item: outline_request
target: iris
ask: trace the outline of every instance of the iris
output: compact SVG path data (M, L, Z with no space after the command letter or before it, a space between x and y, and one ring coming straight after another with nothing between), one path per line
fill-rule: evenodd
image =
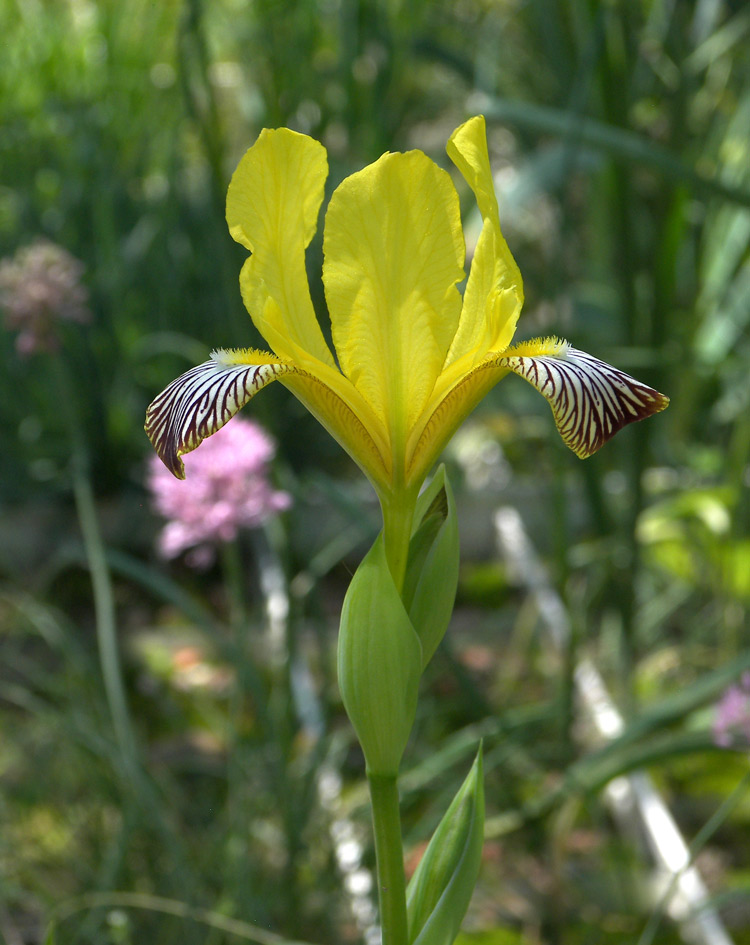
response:
M526 379L548 400L562 438L580 458L590 456L623 426L666 408L668 398L624 373L552 336L511 346L523 300L522 278L501 231L482 116L462 124L449 139L446 151L473 191L484 221L463 295L457 287L464 277L465 248L458 197L449 175L419 150L388 154L343 181L332 195L325 218L323 279L336 357L325 340L313 308L305 269L305 251L314 234L327 176L327 155L321 143L287 129L265 130L241 160L228 189L227 219L231 235L251 252L239 277L243 298L254 323L273 351L217 349L208 360L177 378L151 403L145 428L160 458L177 477L184 477L183 456L224 425L257 392L275 379L290 389L354 459L373 484L383 507L387 549L403 546L418 493L430 468L458 426L497 381L510 371ZM389 549L389 558L399 585L405 564Z

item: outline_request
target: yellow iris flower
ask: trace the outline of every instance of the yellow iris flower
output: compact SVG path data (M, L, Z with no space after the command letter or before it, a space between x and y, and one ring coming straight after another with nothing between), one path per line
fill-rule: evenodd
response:
M209 360L173 381L148 408L146 430L159 456L177 477L185 477L181 457L218 429L264 386L276 379L289 388L355 460L376 488L387 520L389 507L412 504L429 470L456 428L500 378L510 371L523 376L548 399L563 440L581 457L589 456L625 424L664 409L667 397L557 338L539 339L510 347L523 301L522 278L501 231L482 116L462 124L449 139L447 152L473 191L484 221L463 295L457 287L464 277L465 248L458 197L449 175L421 152L389 153L343 181L332 195L325 218L323 279L336 358L325 340L311 303L304 256L315 231L327 173L326 151L318 141L286 129L264 130L241 160L228 189L227 218L231 236L251 252L239 277L243 298L254 323L274 353L245 349L216 349Z

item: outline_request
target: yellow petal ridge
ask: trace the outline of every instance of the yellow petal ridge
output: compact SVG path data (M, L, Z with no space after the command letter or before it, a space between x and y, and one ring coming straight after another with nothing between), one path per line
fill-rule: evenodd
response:
M368 422L369 408L364 409L355 389L351 386L345 399L337 389L343 385L327 383L320 372L314 373L300 369L281 378L282 382L345 450L369 478L376 490L388 489L392 479L392 466L388 443L380 434L379 423ZM338 377L347 384L346 378Z
M446 360L447 367L460 360L465 371L480 362L489 351L502 351L511 342L523 302L523 285L520 272L502 234L487 147L485 119L479 116L468 120L454 132L447 145L447 152L473 191L484 222L474 255L466 288L459 326Z
M328 170L326 152L319 142L285 128L262 131L256 142L243 156L230 182L227 197L226 216L231 236L253 253L239 276L243 298L256 327L280 356L311 358L333 366L334 361L317 320L310 296L305 264L305 250L314 235Z
M493 353L469 370L457 376L450 387L442 389L442 396L438 399L433 397L412 432L407 448L408 476L409 481L420 481L427 473L456 430L495 384L510 370L501 361L501 355Z
M456 286L463 276L464 248L457 195L449 176L420 151L383 155L378 161L346 179L334 192L326 215L323 276L334 342L341 368L378 417L389 434L394 462L403 463L406 434L427 402L443 364L458 322L461 300Z

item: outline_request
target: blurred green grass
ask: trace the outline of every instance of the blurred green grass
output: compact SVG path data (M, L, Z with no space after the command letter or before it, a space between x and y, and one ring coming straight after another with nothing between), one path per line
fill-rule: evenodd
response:
M263 126L288 125L324 140L332 162L329 186L387 149L422 148L443 164L446 135L468 114L485 113L505 233L524 275L527 300L520 335L557 332L671 395L669 411L620 434L602 453L580 465L558 442L545 408L510 380L491 394L475 419L490 475L480 486L458 449L449 457L464 509L464 578L454 627L429 672L404 777L406 846L418 849L463 774L478 736L486 737L489 814L514 827L490 841L466 941L635 942L651 915L643 861L607 820L601 792L606 780L635 763L649 765L690 840L733 793L747 771L747 753L717 752L710 740L711 706L747 651L750 406L750 12L740 3L446 0L319 2L10 0L0 5L0 257L44 234L85 262L93 324L66 326L60 354L19 360L11 333L0 332L0 634L0 933L11 945L40 942L54 917L57 943L252 942L252 925L311 942L360 941L330 830L337 817L349 817L371 863L361 765L341 712L333 674L336 607L377 518L344 456L286 392L271 387L252 407L279 442L278 475L297 500L271 543L287 577L291 604L284 663L269 656L257 541L242 542L250 624L233 625L225 572L198 573L157 560L142 468L150 449L141 429L145 405L174 375L214 346L259 344L237 289L242 255L226 233L222 202L234 164ZM566 662L552 661L527 602L511 587L482 528L498 501L515 501L569 608L577 631ZM747 901L750 807L737 802L700 856L736 942L750 941ZM569 672L582 651L596 658L626 715L630 737L594 759L582 757L575 736ZM57 385L54 358L76 379L68 398L80 439L74 449ZM132 757L111 716L119 679L135 744ZM102 611L119 634L122 665L102 657ZM334 809L324 807L318 789L321 769L342 777ZM319 238L309 253L314 299L324 323ZM81 496L89 490L97 519L81 539ZM678 941L675 930L662 922L659 941ZM91 580L100 574L97 614Z

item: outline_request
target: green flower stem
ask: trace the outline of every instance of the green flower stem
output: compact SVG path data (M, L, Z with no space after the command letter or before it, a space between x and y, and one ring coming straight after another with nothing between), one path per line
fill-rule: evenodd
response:
M401 594L407 564L413 519L419 488L412 488L408 490L395 490L388 495L380 498L384 524L384 541L387 560L397 589Z
M74 455L71 464L75 502L91 579L94 604L96 632L100 662L106 697L113 723L116 737L124 762L132 775L136 762L136 743L130 717L118 647L114 597L112 583L97 517L94 497L88 477L81 467L80 457Z
M241 645L239 641L240 635L246 628L248 620L247 615L247 605L244 582L244 576L242 556L238 540L236 537L233 541L222 543L221 548L221 560L222 570L225 586L228 590L229 622L233 630L239 651Z
M375 844L382 941L382 945L408 945L408 925L406 905L406 891L397 781L397 776L368 775L372 809ZM399 595L402 591L406 571L413 520L419 488L395 489L390 494L380 497L384 526L383 534L386 558Z
M396 776L382 776L368 775L373 817L382 939L382 945L408 945L408 926L406 906L406 890L399 809L399 800Z
M88 469L88 459L81 426L74 407L73 386L60 358L56 357L52 361L58 387L63 416L68 428L71 444L71 475L76 508L91 580L95 614L96 634L105 693L117 741L123 761L131 776L136 776L137 754L136 740L130 716L119 652L114 594L104 543L100 530L95 500Z

